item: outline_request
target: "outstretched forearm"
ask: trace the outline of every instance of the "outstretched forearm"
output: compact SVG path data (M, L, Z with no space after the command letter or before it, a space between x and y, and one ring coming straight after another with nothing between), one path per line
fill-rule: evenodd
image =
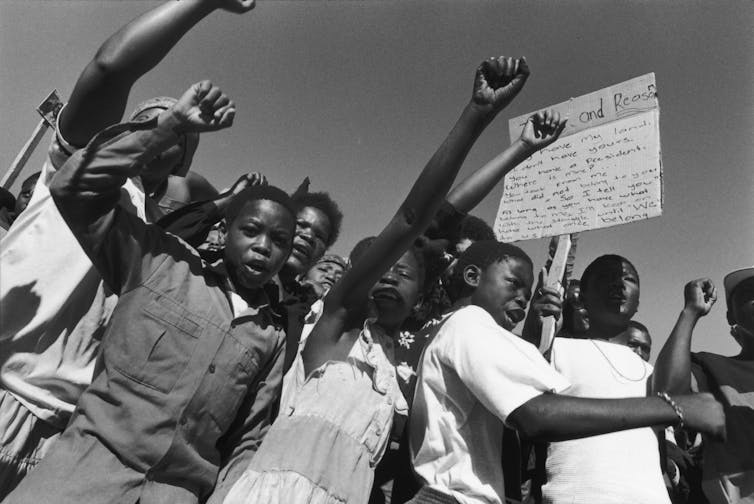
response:
M126 106L131 87L137 80L160 62L187 31L218 6L218 2L214 0L171 0L143 14L130 22L115 33L100 47L92 61L88 64L77 81L68 103L61 115L59 128L63 137L72 144L79 147L86 145L96 133L108 126L120 122Z
M690 375L691 371L691 341L694 328L700 316L685 308L681 312L675 325L668 339L661 349L655 364L652 380L652 391L675 393L688 393L691 389Z
M519 139L500 154L457 185L448 195L447 200L460 212L467 213L477 206L505 176L514 168L532 154L532 149Z
M677 417L673 409L661 399L657 397L614 399L596 399L580 398L554 394L543 394L528 401L508 416L507 422L527 438L543 441L559 441L582 438L611 432L658 425L669 425L677 421Z

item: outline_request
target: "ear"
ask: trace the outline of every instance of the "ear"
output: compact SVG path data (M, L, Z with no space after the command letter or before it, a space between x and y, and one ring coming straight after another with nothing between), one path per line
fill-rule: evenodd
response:
M482 270L476 265L471 264L465 267L463 271L463 279L465 284L470 287L474 288L478 287L482 274Z

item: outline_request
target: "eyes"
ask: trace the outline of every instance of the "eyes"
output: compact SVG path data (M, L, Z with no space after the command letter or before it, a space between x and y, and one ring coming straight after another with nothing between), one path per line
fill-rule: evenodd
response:
M269 234L270 240L279 248L288 248L290 245L292 240L287 232L272 230ZM240 230L245 237L254 238L265 232L264 229L260 224L253 222L248 222L240 227Z
M327 238L325 231L318 226L313 225L313 223L303 219L298 219L296 225L296 235L304 234L306 230L310 230L313 238L322 246L326 246Z

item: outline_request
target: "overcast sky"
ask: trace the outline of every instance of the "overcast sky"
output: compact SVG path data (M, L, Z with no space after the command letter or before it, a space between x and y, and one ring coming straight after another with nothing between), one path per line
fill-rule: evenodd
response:
M255 10L241 16L217 11L192 30L156 69L139 81L132 91L129 109L141 100L158 95L178 95L193 82L210 77L237 102L238 111L233 129L203 137L193 167L219 187L230 185L243 171L262 170L273 183L291 191L308 174L314 190L328 190L345 212L343 231L334 251L345 255L361 237L378 232L391 216L417 174L446 135L468 99L476 65L492 55L527 56L533 74L518 99L487 129L468 157L461 178L508 146L508 118L650 72L655 72L659 94L665 206L662 217L581 235L576 270L578 276L592 259L607 252L624 255L636 265L641 278L641 304L636 319L646 323L654 338L653 361L683 305L682 288L687 280L709 275L721 290L725 272L754 264L752 227L754 178L754 86L754 3L747 1L684 2L568 1L259 1ZM5 171L39 120L34 109L53 87L66 99L78 75L103 40L129 20L158 3L149 1L70 1L0 0L0 109L5 125L0 142L0 170ZM697 326L693 348L730 354L737 351L726 322L723 295L711 314ZM502 184L473 213L492 223L502 194ZM544 259L547 240L533 240L522 244L539 266ZM40 148L21 177L40 168L44 148Z

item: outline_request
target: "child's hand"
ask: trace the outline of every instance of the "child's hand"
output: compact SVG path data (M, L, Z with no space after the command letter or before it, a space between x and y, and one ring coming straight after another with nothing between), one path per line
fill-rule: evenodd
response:
M685 309L689 311L697 317L702 317L708 314L717 299L717 292L716 288L710 279L706 278L702 278L687 283L684 289Z
M533 153L540 150L556 141L563 131L567 123L567 119L561 119L559 112L551 109L539 112L531 116L527 121L521 134L520 139Z
M178 128L181 132L195 132L214 131L229 127L232 125L235 114L235 104L215 85L208 80L204 80L191 86L169 111L182 123Z
M523 87L530 73L525 58L513 58L500 56L496 58L491 58L481 63L476 72L472 100L476 106L489 113L497 113L510 103L517 95Z
M255 0L212 0L218 3L219 8L230 12L239 13L244 13L251 10L255 7Z
M254 173L249 173L242 176L237 180L231 188L230 192L235 195L241 192L248 187L257 186L263 186L268 185L268 181L264 175L258 172L252 172Z

